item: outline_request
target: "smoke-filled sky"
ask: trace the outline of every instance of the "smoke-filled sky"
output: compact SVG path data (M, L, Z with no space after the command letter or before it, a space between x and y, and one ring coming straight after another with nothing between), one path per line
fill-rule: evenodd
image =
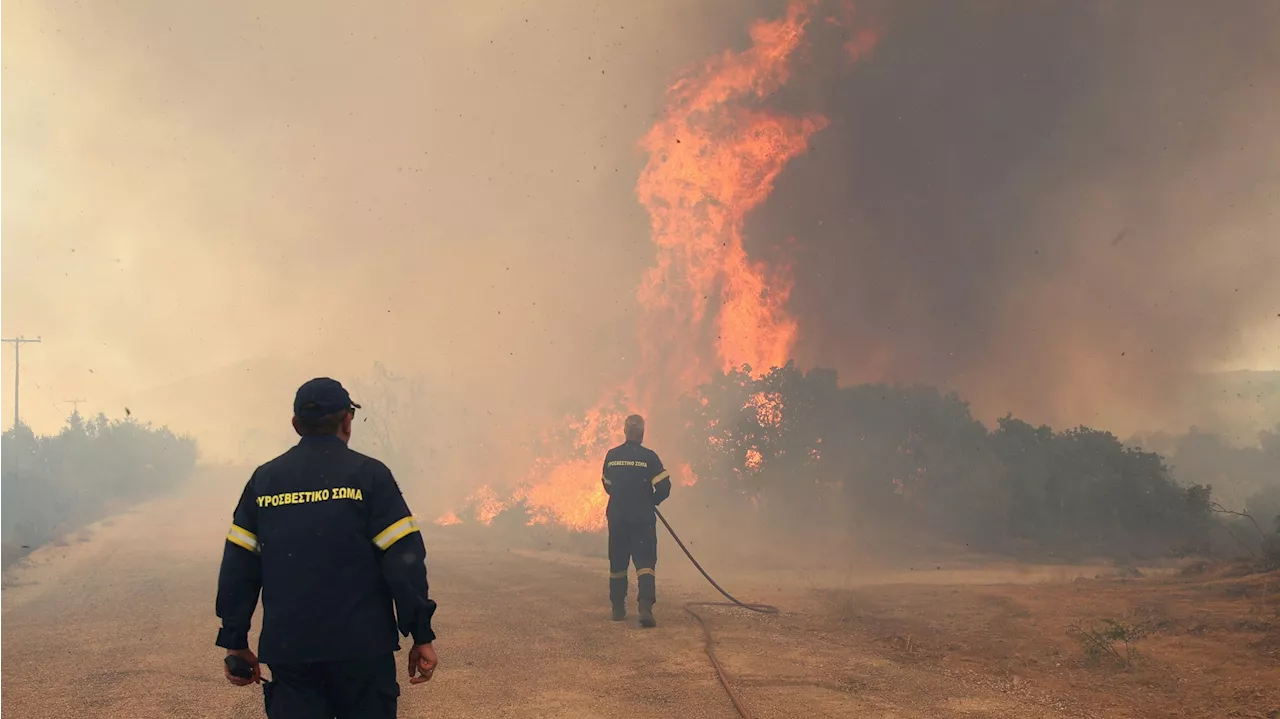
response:
M360 6L321 2L227 3L164 2L76 3L57 0L3 5L3 331L45 338L23 353L23 417L38 429L54 429L78 398L86 410L135 414L199 432L208 445L232 453L242 427L286 426L292 389L316 373L348 378L378 362L423 378L438 406L511 431L584 407L635 369L638 283L654 259L647 217L634 192L645 159L636 144L662 112L664 91L680 71L726 49L745 47L751 20L782 13L783 2L432 2ZM1128 430L1183 426L1189 419L1177 400L1192 371L1280 365L1280 46L1280 5L1270 2L1064 2L881 2L860 5L859 18L882 29L875 51L852 68L838 42L819 31L771 110L827 116L829 124L781 175L774 195L747 219L747 248L757 260L792 264L800 362L838 368L848 380L928 381L958 390L988 419L1008 411L1056 424L1091 423ZM11 399L12 357L5 352L5 397Z
M833 122L785 178L755 226L757 238L793 233L801 242L792 308L803 321L805 359L836 365L848 378L926 380L955 387L987 415L1009 411L1055 422L1148 426L1206 419L1176 401L1194 371L1280 365L1280 85L1280 6L1271 1L1221 3L1153 1L1118 3L1045 2L887 3L877 9L887 28L873 58L851 75L827 70L795 97L794 104L818 106Z

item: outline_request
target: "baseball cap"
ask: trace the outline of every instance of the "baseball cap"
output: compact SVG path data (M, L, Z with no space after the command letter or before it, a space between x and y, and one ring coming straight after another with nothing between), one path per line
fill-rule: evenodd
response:
M329 378L315 378L303 384L296 393L294 404L294 415L300 419L318 419L352 409L357 409L362 406L351 401L350 393L337 381Z

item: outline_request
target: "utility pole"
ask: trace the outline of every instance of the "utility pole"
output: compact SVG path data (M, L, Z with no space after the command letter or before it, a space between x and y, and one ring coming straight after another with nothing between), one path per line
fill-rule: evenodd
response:
M73 404L73 414L78 414L78 404L88 401L84 399L69 399L64 401L65 403L69 403Z
M16 430L20 424L19 403L20 375L20 349L22 344L27 343L40 343L42 339L27 339L20 336L15 338L1 339L0 340L13 345L15 352L15 375L14 398L14 429Z

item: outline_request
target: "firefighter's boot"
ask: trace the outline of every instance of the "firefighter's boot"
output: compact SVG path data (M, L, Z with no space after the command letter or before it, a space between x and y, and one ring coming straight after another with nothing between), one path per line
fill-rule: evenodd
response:
M626 600L628 592L628 584L627 573L625 567L621 572L611 573L609 582L610 598L612 609L612 621L622 621L627 617L626 606Z
M656 620L653 614L653 601L641 601L639 605L639 623L642 628L651 628L656 627Z

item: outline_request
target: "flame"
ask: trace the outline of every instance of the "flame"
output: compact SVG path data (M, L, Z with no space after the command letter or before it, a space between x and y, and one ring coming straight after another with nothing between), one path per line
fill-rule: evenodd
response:
M540 482L517 489L517 497L525 501L529 510L531 524L555 523L576 531L596 531L604 528L607 497L600 480L601 459L588 460L584 459L566 462L552 467L548 473L541 476ZM586 482L584 477L594 476L594 481Z
M670 87L665 114L640 142L651 158L639 177L637 195L650 214L653 239L658 249L657 265L646 274L637 296L646 311L643 342L648 369L688 393L714 369L730 370L746 364L759 373L787 362L799 328L784 307L792 287L787 267L771 274L763 264L750 261L743 246L742 232L746 214L765 200L784 166L807 148L810 137L828 123L822 116L790 117L751 107L753 103L776 92L789 79L791 62L810 20L810 2L793 1L783 19L757 22L751 29L752 47L741 53L724 52ZM702 348L688 340L713 328L717 367L704 362ZM712 328L705 327L711 297L718 299L719 311Z
M463 523L461 519L455 512L448 512L435 520L435 524L442 526L451 526Z
M486 525L491 524L494 518L508 507L507 503L501 500L497 492L487 485L483 485L467 499L474 507L474 515L477 521Z
M763 110L759 105L789 82L794 58L803 47L816 0L793 0L782 18L757 21L750 29L751 46L741 52L725 51L677 80L668 90L665 112L639 143L649 158L637 181L637 197L648 212L657 253L655 266L642 277L636 296L644 311L638 328L642 357L626 393L643 408L671 409L677 396L690 393L715 372L748 367L757 377L791 359L799 327L785 307L793 286L789 266L769 267L748 257L742 241L746 215L768 197L785 165L808 148L811 137L829 122L821 115L791 116ZM615 403L602 402L568 425L573 441L543 455L511 495L513 502L524 502L531 524L553 523L584 532L603 528L606 499L599 477L602 454L620 438L624 414ZM486 524L510 505L486 486L471 499L478 519ZM778 426L783 419L780 396L762 392L751 400L762 426ZM878 39L878 30L853 32L845 50L855 60L868 54ZM699 481L688 463L676 463L682 476L674 479L687 486ZM853 23L852 6L845 6L842 17L827 20L846 28ZM764 459L755 447L746 456L746 468L756 470Z
M567 457L537 460L532 475L515 491L515 498L525 503L530 515L529 524L555 523L577 531L597 531L605 527L604 509L607 503L607 496L602 487L600 474L603 455L616 442L627 414L614 403L602 402L590 410L580 419L567 423L572 435L572 445Z
M755 408L757 416L757 422L762 427L779 427L782 422L782 401L780 393L774 392L759 392L752 396L744 408Z

